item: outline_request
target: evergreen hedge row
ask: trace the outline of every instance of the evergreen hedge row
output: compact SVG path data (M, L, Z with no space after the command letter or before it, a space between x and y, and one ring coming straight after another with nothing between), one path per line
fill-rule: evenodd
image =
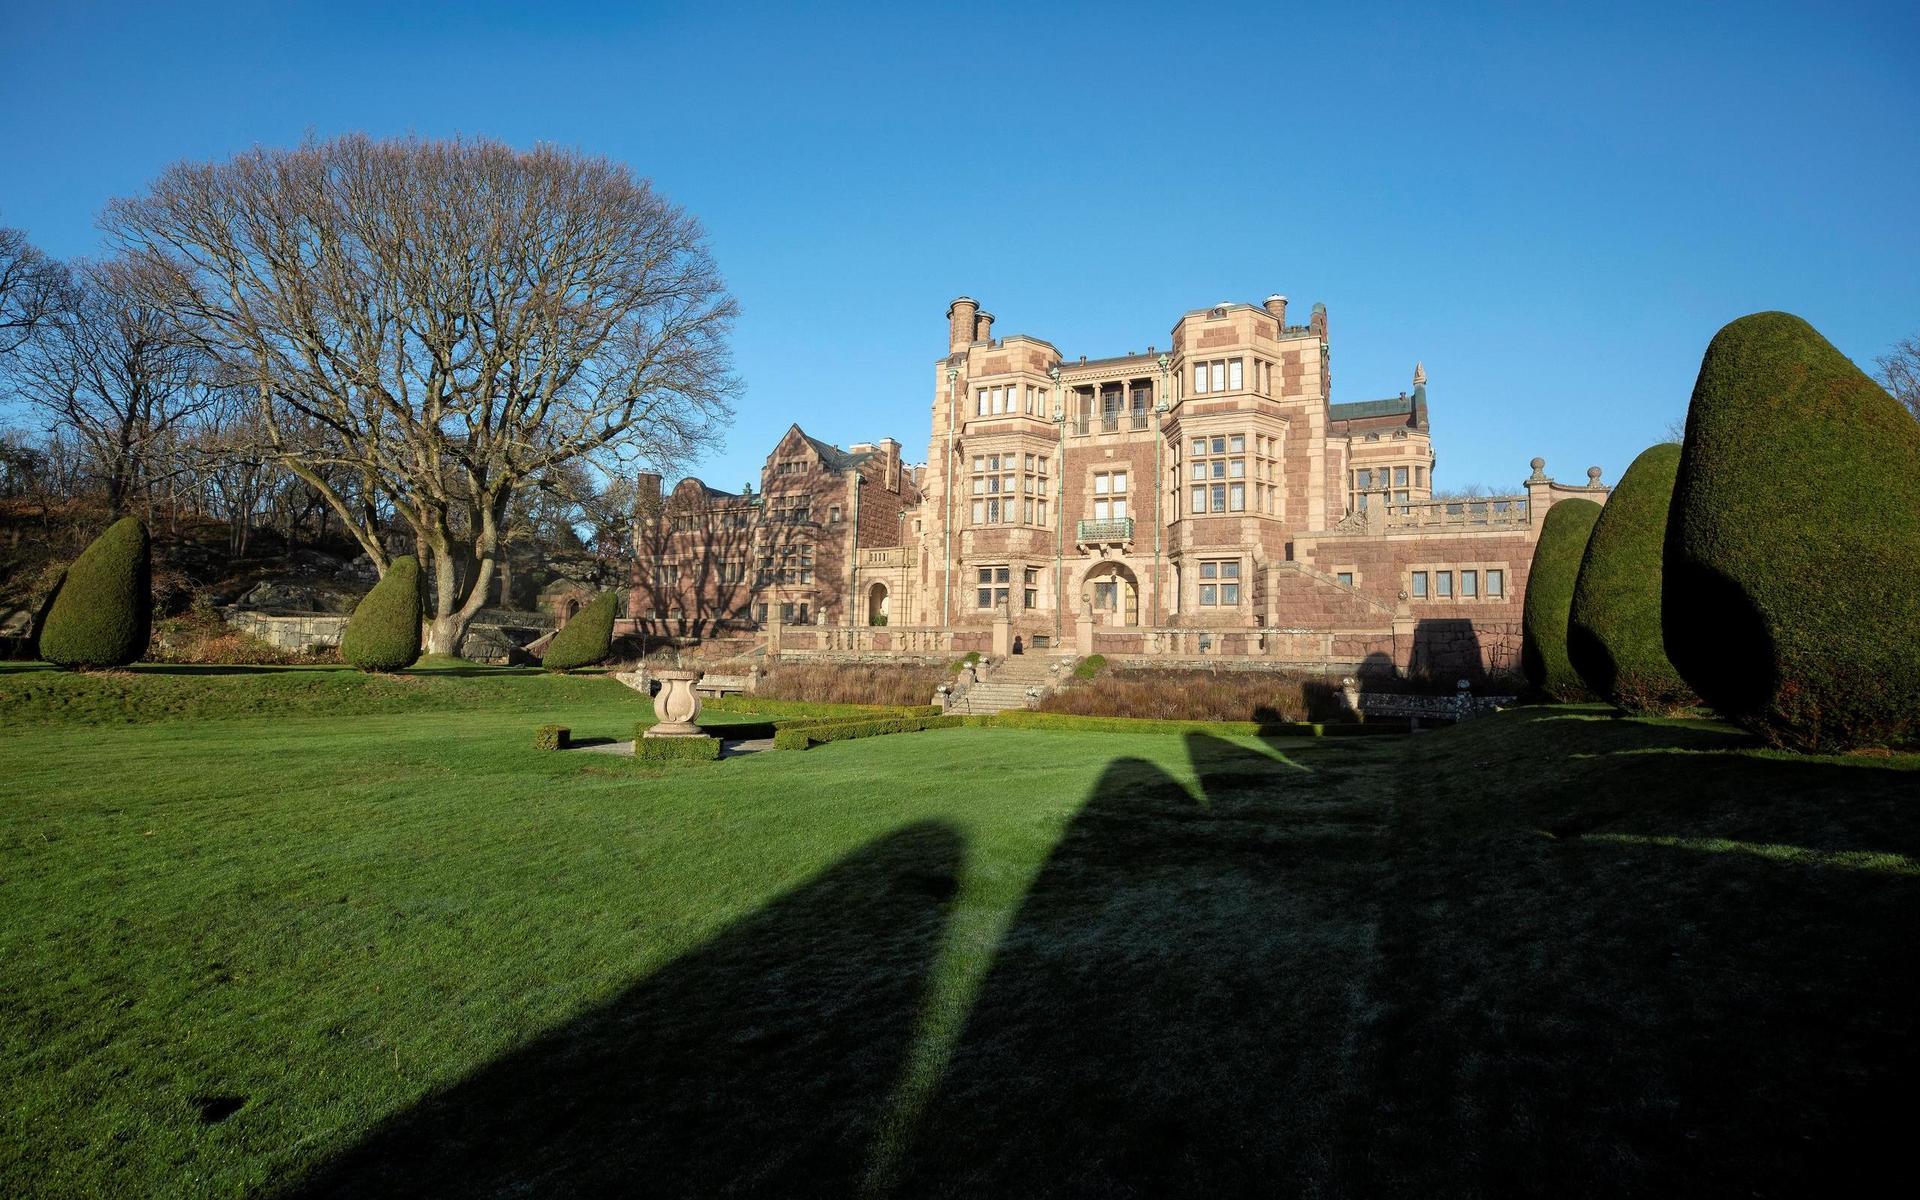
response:
M148 531L137 518L127 517L113 523L74 560L60 581L39 631L38 652L45 660L64 667L106 667L130 664L145 655L151 635L151 549Z
M1805 322L1787 313L1768 312L1742 317L1720 330L1707 348L1692 397L1665 542L1663 610L1665 646L1678 672L1709 705L1777 745L1813 751L1920 737L1920 430L1912 415Z
M1631 713L1671 713L1697 700L1667 657L1662 633L1662 564L1668 515L1681 455L1680 445L1669 443L1653 446L1639 455L1624 473L1600 513L1587 544L1574 589L1567 630L1567 651L1570 663L1591 690Z
M956 727L967 723L963 718L939 716L901 717L783 729L774 737L775 750L803 750L817 744L898 733L916 732L930 729Z
M719 697L702 701L702 712L735 713L778 718L785 717L837 717L852 720L899 716L921 716L940 715L939 707L932 705L898 706L842 704L770 699L745 695Z
M1568 623L1576 581L1591 533L1603 506L1579 497L1555 503L1544 518L1527 578L1523 614L1522 670L1532 688L1556 700L1581 699L1588 693L1567 655Z
M341 658L364 672L393 672L410 666L420 658L422 608L420 571L413 555L395 558L384 575L354 609L341 640Z
M598 664L606 660L611 652L613 627L618 596L613 590L598 595L554 635L542 657L542 667L552 671L567 671Z
M636 735L634 750L635 759L655 761L712 761L720 758L721 740L715 737L701 736L647 738Z

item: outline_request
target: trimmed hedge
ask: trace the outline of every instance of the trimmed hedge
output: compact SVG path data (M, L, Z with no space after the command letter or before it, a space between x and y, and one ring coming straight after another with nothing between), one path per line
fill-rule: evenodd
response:
M1692 397L1665 544L1663 618L1666 648L1680 674L1708 704L1776 745L1811 751L1899 741L1920 736L1920 458L1920 423L1801 318L1768 311L1740 318L1720 330L1706 350Z
M1544 519L1526 581L1523 621L1522 670L1531 687L1558 701L1586 698L1586 688L1567 655L1567 630L1574 589L1592 530L1603 506L1581 497L1554 503Z
M702 736L649 738L637 736L634 743L634 755L636 759L654 761L712 761L720 758L721 742L719 738Z
M775 737L775 750L805 750L817 744L898 733L916 732L930 729L957 727L965 723L961 717L902 717L782 729Z
M616 591L606 591L597 596L554 635L542 656L542 668L552 671L568 671L601 663L610 655L612 644L612 633L618 599Z
M412 555L395 558L384 575L357 605L342 637L340 650L343 660L365 672L390 672L409 667L420 658L422 608L418 562Z
M1142 734L1177 734L1200 733L1241 735L1322 737L1341 736L1370 736L1407 733L1411 725L1403 721L1349 722L1345 723L1210 721L1088 716L1023 710L1008 710L981 719L988 725L1014 729Z
M1631 713L1672 713L1697 701L1668 658L1663 641L1661 614L1662 566L1667 520L1681 455L1681 446L1667 442L1642 452L1626 470L1595 523L1575 584L1567 629L1567 653L1572 666L1592 691Z
M127 665L142 658L151 638L151 551L148 531L137 518L127 517L113 523L82 552L67 569L52 599L39 633L38 652L44 659L63 667L103 667Z
M1104 656L1096 653L1086 656L1074 667L1073 673L1076 678L1084 680L1090 680L1098 676L1107 666L1107 661Z
M544 725L536 728L535 749L546 751L566 750L570 745L570 728L558 725Z
M822 725L847 723L849 718L842 716L826 717L799 717L727 723L703 723L701 728L709 734L727 740L751 740L773 738L782 730L805 728Z

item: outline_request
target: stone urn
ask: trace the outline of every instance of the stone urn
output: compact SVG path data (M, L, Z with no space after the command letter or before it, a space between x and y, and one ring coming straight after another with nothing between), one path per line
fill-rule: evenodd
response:
M644 737L690 737L704 735L696 722L701 704L694 686L704 673L698 670L669 669L651 672L660 685L653 699L657 723L644 732Z

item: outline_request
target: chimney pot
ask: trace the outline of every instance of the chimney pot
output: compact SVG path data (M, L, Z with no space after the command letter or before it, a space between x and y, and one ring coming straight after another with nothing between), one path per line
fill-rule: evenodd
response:
M975 319L979 306L977 301L968 296L959 296L951 303L947 312L950 328L950 353L962 352L975 338Z
M976 311L973 341L991 341L991 328L995 318L992 314L982 311Z
M1275 319L1282 330L1286 327L1286 316L1288 301L1286 295L1274 294L1267 297L1264 303L1264 307Z

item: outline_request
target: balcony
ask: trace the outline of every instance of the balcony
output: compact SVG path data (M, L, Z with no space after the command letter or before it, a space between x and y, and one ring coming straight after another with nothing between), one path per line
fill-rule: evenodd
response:
M860 565L866 567L894 567L907 565L906 549L902 547L884 547L882 548L865 548L860 551Z
M1132 542L1134 530L1134 520L1129 518L1078 520L1076 540L1080 544L1120 544Z

